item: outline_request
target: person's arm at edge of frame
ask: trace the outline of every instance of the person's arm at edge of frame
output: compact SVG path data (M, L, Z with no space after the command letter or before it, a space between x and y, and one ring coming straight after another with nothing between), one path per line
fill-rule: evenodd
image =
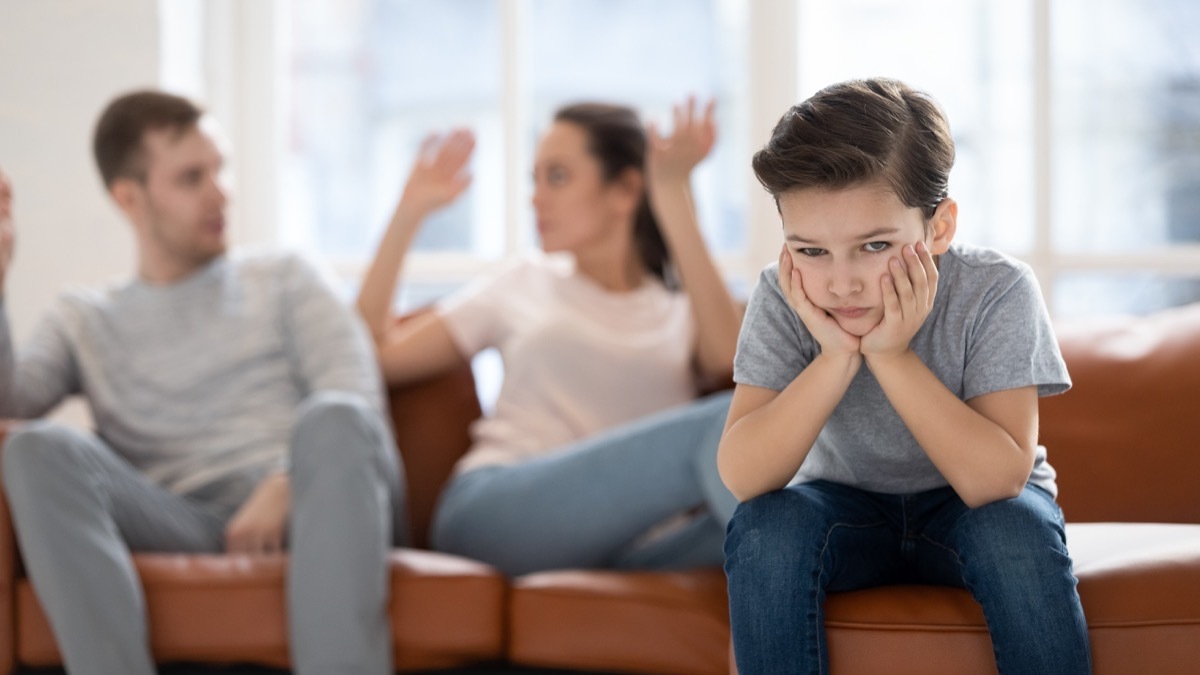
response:
M458 350L444 321L434 312L424 313L396 327L392 325L392 302L402 267L423 221L433 212L453 201L468 187L470 180L466 167L474 147L474 138L470 131L459 129L442 138L431 135L423 143L401 196L362 283L356 303L357 310L369 330L385 380L390 384L409 382L447 370L468 360Z
M821 345L821 351L783 391L737 384L718 453L718 469L724 483L740 502L786 486L799 469L823 427L846 392L863 361L858 349L858 339L842 331L835 321L809 302L804 294L801 275L793 266L786 247L781 254L779 268L780 286L787 301Z
M27 350L19 360L15 353L6 305L7 274L11 268L15 245L15 229L12 212L13 196L12 184L8 176L0 169L0 416L22 419L32 419L47 413L67 396L79 390L79 379L70 345L62 326L61 316L52 311L40 321L28 343L38 347L32 352Z
M697 337L695 357L699 371L707 380L717 382L729 380L741 321L741 311L724 282L705 243L697 218L690 182L692 170L710 151L715 140L714 101L708 102L702 116L698 115L694 98L674 107L674 127L670 137L662 139L652 124L648 131L647 174L647 194L694 312Z

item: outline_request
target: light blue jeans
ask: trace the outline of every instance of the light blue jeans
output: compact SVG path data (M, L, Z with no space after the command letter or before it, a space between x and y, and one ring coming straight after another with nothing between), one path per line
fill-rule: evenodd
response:
M222 552L225 528L233 511L198 494L175 495L154 484L97 437L46 420L25 425L6 442L3 456L4 482L24 560L34 588L47 613L70 675L151 675L156 672L150 651L145 599L130 552ZM393 543L405 539L402 476L393 442L381 416L357 397L332 391L311 395L298 409L291 447L291 516L288 535L289 563L287 578L290 646L295 674L390 675L393 671L391 634L387 610L389 582L388 553ZM251 492L256 481L235 477L216 492Z
M1071 675L1091 673L1088 633L1065 540L1062 512L1047 491L1028 485L1020 496L971 509L949 487L910 495L884 495L824 481L814 481L767 493L740 505L730 524L726 546L732 631L736 659L740 675L828 673L830 665L826 648L823 606L827 592L903 583L938 584L967 588L982 606L992 638L996 662L1000 675L1030 674Z
M435 549L485 561L511 575L561 568L672 569L722 565L724 529L737 503L720 480L715 458L732 395L725 392L631 423L516 465L484 467L456 476L444 490L434 518L432 540ZM698 514L682 526L659 538L642 537L648 530L672 516L693 510Z

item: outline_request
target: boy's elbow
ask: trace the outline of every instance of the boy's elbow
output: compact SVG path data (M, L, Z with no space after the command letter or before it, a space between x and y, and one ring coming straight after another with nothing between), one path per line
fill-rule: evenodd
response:
M1026 479L1018 481L998 481L992 484L986 484L977 486L973 489L961 491L959 495L968 508L975 509L992 503L1017 498L1025 488Z

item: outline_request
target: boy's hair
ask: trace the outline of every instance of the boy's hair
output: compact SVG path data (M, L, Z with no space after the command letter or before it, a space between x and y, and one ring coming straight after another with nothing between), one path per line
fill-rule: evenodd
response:
M813 187L843 189L879 180L884 181L906 207L921 208L926 218L931 218L938 204L948 196L948 178L956 153L946 117L933 98L894 79L873 78L843 82L825 88L786 112L776 126L768 143L754 155L752 165L757 178L776 200L785 192Z
M204 111L186 98L152 90L130 92L115 99L105 109L98 120L93 137L93 152L104 185L109 188L118 178L130 178L140 181L145 181L147 167L143 140L146 132L165 129L178 135L196 126Z

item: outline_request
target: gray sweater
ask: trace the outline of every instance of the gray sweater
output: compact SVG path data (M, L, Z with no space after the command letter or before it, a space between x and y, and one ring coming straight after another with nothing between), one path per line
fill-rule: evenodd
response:
M0 417L31 418L46 414L68 395L83 394L91 407L99 436L153 481L176 493L187 493L238 474L260 474L285 464L297 404L314 391L335 390L360 394L376 408L382 407L381 384L372 349L362 325L311 265L293 254L257 254L220 258L183 281L158 287L135 280L111 288L65 293L39 325L25 347L14 355L8 318L0 301Z

